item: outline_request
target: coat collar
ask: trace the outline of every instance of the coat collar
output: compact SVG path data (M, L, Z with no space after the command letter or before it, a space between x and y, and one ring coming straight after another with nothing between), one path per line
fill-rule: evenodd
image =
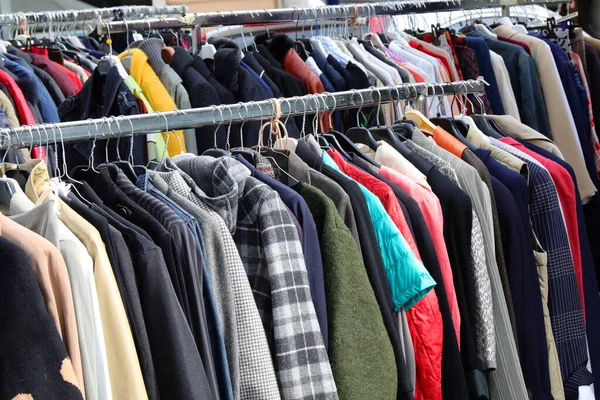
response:
M238 45L232 40L225 38L209 38L209 43L213 44L217 49L214 59L214 77L224 86L232 92L236 93L240 90L239 75L239 70L241 59L241 54Z
M130 45L130 47L135 48L139 48L145 53L148 58L148 62L157 75L160 76L165 66L167 65L162 58L162 51L164 43L161 39L157 38L150 38L146 40L137 41Z

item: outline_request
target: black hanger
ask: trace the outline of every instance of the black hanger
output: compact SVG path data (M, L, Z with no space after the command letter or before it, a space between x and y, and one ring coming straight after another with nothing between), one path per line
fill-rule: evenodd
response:
M312 45L309 38L303 37L296 39L302 43L303 43L304 47L308 52L312 53L313 50Z
M370 129L371 133L376 140L382 140L390 145L404 157L411 153L411 150L402 143L399 137L399 135L405 138L405 129L400 124L395 126L382 128Z
M371 149L376 150L378 146L377 140L375 140L371 133L368 129L361 127L354 127L347 130L346 135L352 142L357 143L361 143L365 144L371 148Z
M6 171L5 172L6 177L14 179L19 185L24 192L25 190L25 186L31 174L31 170L23 169L18 163L16 167L18 168Z
M310 54L302 41L295 41L293 42L294 46L293 46L296 51L305 62L310 56Z
M326 139L330 136L334 138L340 147L347 152L353 153L380 169L381 165L362 152L349 137L338 131L336 131L330 128L328 133L324 135ZM361 141L365 140L367 144L375 150L377 147L377 143L371 136L369 131L363 128L355 128L354 135L360 138ZM331 115L335 110L335 106L329 115L330 121L330 126L331 128Z
M252 165L256 165L255 154L253 151L246 150L242 148L238 148L230 150L230 152L232 156L239 155L241 156Z
M491 122L496 122L489 120L485 115L473 115L472 118L477 126L481 131L483 133L487 136L492 137L499 139L503 137L495 128L491 126Z
M389 45L390 43L387 36L385 34L381 33L379 33L378 36L379 36L381 40L384 45Z
M331 135L335 137L342 148L344 150L347 152L356 154L359 157L368 162L374 166L380 168L381 166L380 164L373 160L358 148L354 142L349 138L345 135L340 132L331 130L329 135L323 135L327 136Z
M326 150L332 149L331 148L328 141L323 137L321 135L317 135L316 138L317 141L321 148L321 149ZM308 135L315 136L311 134L310 134Z

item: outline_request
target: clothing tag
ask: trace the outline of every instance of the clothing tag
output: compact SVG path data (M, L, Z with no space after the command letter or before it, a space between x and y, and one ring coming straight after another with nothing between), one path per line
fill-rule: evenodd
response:
M71 184L70 184L60 181L59 182L57 178L51 178L50 181L51 185L57 192L58 193L64 197L67 197L70 191Z
M132 36L135 42L136 41L142 40L144 39L142 35L140 33L134 32L136 33L132 33Z

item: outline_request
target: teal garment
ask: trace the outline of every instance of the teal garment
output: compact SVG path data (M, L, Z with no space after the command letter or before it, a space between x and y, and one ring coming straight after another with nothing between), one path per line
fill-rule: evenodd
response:
M346 175L326 152L322 150L322 159L325 164L358 184L365 198L373 225L376 237L383 260L390 287L395 310L398 311L402 308L409 309L425 296L437 284L415 255L385 209L379 198L362 185Z

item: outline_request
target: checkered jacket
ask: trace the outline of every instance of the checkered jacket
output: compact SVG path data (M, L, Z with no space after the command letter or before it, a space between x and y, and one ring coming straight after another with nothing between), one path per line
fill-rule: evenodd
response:
M266 399L277 400L281 398L270 351L265 334L246 274L237 249L229 231L222 218L213 210L198 199L192 192L185 179L189 182L193 182L189 177L178 171L164 172L152 172L148 172L152 176L155 188L164 192L187 211L196 215L198 219L205 218L212 222L217 228L220 243L217 243L221 251L218 257L221 264L217 267L226 268L231 282L234 311L235 315L230 317L234 322L226 327L235 326L239 351L238 365L239 369L239 391L241 399L260 400ZM216 274L210 278L220 279ZM206 238L210 232L203 232Z
M250 171L240 163L230 158L195 157L183 160L176 165L200 184L191 188L199 199L219 213L230 229L248 276L274 358L276 371L283 399L329 399L338 397L336 387L311 296L307 273L298 232L285 206L276 192L250 175Z
M542 246L546 250L548 259L548 296L551 325L557 349L566 396L569 398L577 396L579 386L584 385L589 376L586 366L588 360L585 327L572 256L565 223L555 185L549 172L530 156L511 146L495 139L491 140L492 144L516 156L529 165L530 216L534 230Z

